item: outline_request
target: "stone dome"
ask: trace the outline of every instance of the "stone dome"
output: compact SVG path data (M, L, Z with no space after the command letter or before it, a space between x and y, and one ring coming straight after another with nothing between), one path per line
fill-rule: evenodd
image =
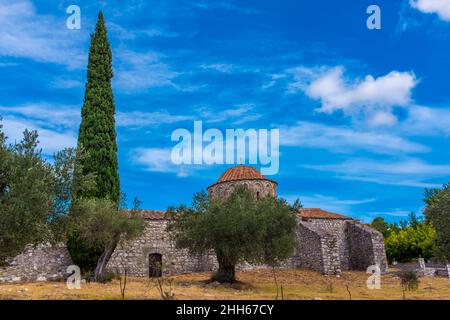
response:
M228 169L223 173L215 183L208 187L208 191L210 195L224 197L228 196L234 189L237 185L245 185L254 193L257 198L269 195L276 197L277 191L277 182L267 178L256 169L250 166L242 165L242 164Z
M217 182L221 182L237 180L243 180L262 179L266 179L258 170L252 167L243 165L239 165L228 169L224 172L222 174L219 178Z

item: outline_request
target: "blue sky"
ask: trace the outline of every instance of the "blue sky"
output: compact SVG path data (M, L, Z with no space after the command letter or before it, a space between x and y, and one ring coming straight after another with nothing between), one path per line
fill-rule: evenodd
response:
M19 140L25 128L38 129L44 155L48 156L65 147L75 146L84 92L89 36L94 29L98 11L103 9L113 52L114 80L121 188L131 198L138 195L147 209L164 209L171 205L190 202L192 194L212 184L229 165L179 167L170 162L171 134L177 128L193 129L193 120L202 120L204 128L280 129L280 169L278 175L269 177L279 182L279 195L291 201L299 196L305 207L319 207L368 221L379 215L396 222L411 211L421 212L423 188L437 187L450 181L449 123L450 119L450 40L450 0L332 1L234 1L228 0L126 1L58 1L0 0L0 112L5 130L11 141ZM73 3L81 7L81 30L66 29L66 8ZM382 30L368 30L366 8L376 3L381 7Z

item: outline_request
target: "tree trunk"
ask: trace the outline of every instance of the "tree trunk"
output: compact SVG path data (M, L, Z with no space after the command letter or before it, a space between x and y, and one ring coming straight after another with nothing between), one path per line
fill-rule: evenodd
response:
M224 257L218 256L217 257L218 262L219 266L219 269L213 277L213 280L217 281L221 283L231 283L235 282L235 266L234 264L229 262L229 260Z
M106 267L117 245L118 240L113 240L109 243L108 243L99 259L95 270L94 277L94 281L99 282L97 281L101 281L105 277L106 273Z

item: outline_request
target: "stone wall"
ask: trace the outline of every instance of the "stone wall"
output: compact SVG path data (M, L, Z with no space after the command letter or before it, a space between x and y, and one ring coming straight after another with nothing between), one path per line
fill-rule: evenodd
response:
M254 194L260 198L267 196L277 197L277 184L273 181L262 179L254 179L252 180L243 180L229 181L217 183L209 187L208 190L209 194L213 197L218 197L225 198L229 196L237 186L247 186L250 191Z
M120 243L113 254L108 264L107 269L112 272L123 273L126 268L130 276L138 276L147 277L149 274L149 254L158 253L162 255L162 268L163 274L178 274L194 272L210 271L216 269L217 263L213 254L194 255L185 250L176 249L166 229L167 224L167 220L147 220L147 224L143 235L130 243Z
M0 268L0 282L40 281L53 280L57 280L63 278L66 272L67 267L72 264L69 254L65 246L61 245L53 246L49 244L42 244L35 247L29 245L24 252L12 259L7 267Z
M415 272L418 276L422 277L427 276L431 277L438 276L450 277L450 264L427 262L423 258L419 258L416 260L411 262L403 263L397 263L392 267L400 271L393 271L399 275L407 271L411 271Z
M379 264L382 272L387 272L387 264L384 246L384 241L382 235L377 231L354 220L336 219L309 219L306 221L300 221L298 234L299 242L297 250L298 262L298 267L312 269L327 274L339 274L343 271L352 270L365 270L369 265Z
M356 221L347 224L346 234L349 250L349 268L355 270L365 270L368 266L378 264L382 272L387 272L387 262L384 245L384 240L382 234L376 230Z
M347 270L365 270L369 265L378 264L383 272L387 272L387 264L382 234L377 231L354 220L336 219L314 219L304 220L298 219L297 242L295 254L283 263L281 267L288 268L300 267L318 271L325 274L337 274ZM147 277L149 273L149 254L162 254L162 270L164 274L177 274L210 271L216 270L218 266L215 255L211 252L200 255L191 254L186 250L176 249L166 229L167 221L162 219L147 219L145 231L141 237L128 243L120 243L114 252L107 266L109 272L122 273L127 269L129 276ZM40 245L36 247L27 247L26 251L12 260L10 266L0 269L0 282L27 281L58 279L63 277L68 266L72 264L67 249L63 246ZM246 263L242 263L237 266L237 270L245 270L263 267Z
M308 222L300 222L298 227L298 231L297 233L299 241L298 242L296 252L295 254L297 258L297 267L315 270L320 272L324 272L323 262L322 255L322 238L323 236L321 231L315 230L313 225Z
M310 222L312 226L314 226L315 230L321 230L323 234L322 252L326 261L324 261L326 270L325 273L338 273L342 270L349 270L348 259L348 249L345 231L346 226L349 220L337 219L311 219Z

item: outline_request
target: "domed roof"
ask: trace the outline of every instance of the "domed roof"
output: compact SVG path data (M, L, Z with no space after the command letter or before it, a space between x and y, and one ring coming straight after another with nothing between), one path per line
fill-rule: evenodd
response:
M232 167L223 172L217 181L208 187L207 190L209 191L215 186L222 184L226 184L229 182L240 181L245 180L262 181L267 181L275 185L275 194L276 192L276 185L279 184L275 181L267 178L263 175L256 169L250 166L242 165L243 164L236 166Z
M252 167L244 165L239 165L228 169L224 172L222 174L219 178L217 182L223 182L237 180L245 180L262 179L266 179L258 170Z
M237 166L229 168L224 172L222 174L216 182L211 185L207 188L208 190L215 185L231 181L242 180L266 180L271 182L277 185L277 182L273 180L267 178L263 175L256 169L252 167L241 164Z

